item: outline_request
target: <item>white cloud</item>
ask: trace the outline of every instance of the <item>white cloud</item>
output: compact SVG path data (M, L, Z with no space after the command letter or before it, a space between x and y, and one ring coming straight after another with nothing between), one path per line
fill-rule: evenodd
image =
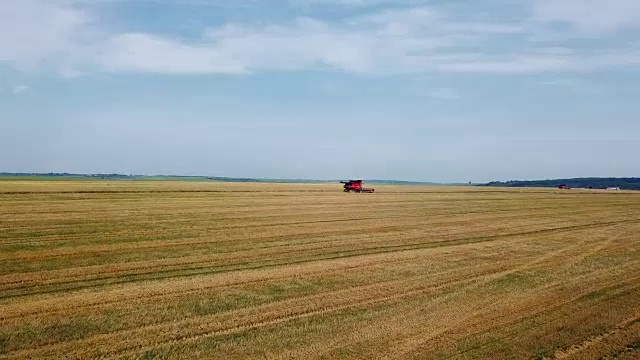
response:
M615 66L639 66L638 53L613 49L578 53L566 41L549 45L542 43L520 49L504 46L524 42L532 23L501 23L479 22L475 19L463 21L454 14L445 13L439 8L415 5L423 1L403 1L404 7L362 11L343 20L322 20L300 17L278 23L254 25L231 23L203 30L201 38L172 38L149 32L114 32L91 15L93 0L18 0L0 2L0 62L19 70L54 69L64 77L73 77L96 71L189 74L213 73L240 74L261 71L279 71L325 69L367 74L411 73L439 71L465 73L514 74L550 72L584 71ZM562 22L570 25L578 31L603 33L629 29L639 24L640 1L620 0L603 1L589 0L532 0L535 26L543 27L548 23ZM337 6L367 6L374 3L357 0L287 0L294 6L321 4ZM217 0L185 0L191 4L218 4ZM375 4L391 3L384 0L375 0ZM131 0L100 0L110 2Z
M18 85L13 88L13 93L17 95L18 94L22 93L28 90L29 88L28 86L24 85Z
M636 28L640 28L640 1L634 0L534 0L533 15L535 20L543 22L556 22L568 24L575 30L581 33L591 35L599 35L613 33L624 30Z
M206 39L212 48L231 57L245 68L250 70L261 69L273 70L329 67L352 72L364 72L373 70L379 65L375 49L381 42L374 37L354 31L340 32L325 23L308 19L299 19L293 24L286 26L268 26L260 28L254 28L235 26L226 26L222 28L207 30Z
M405 9L382 11L362 16L353 17L338 23L325 22L307 18L300 18L288 24L259 26L248 26L228 24L221 27L208 29L202 39L195 43L181 43L143 34L119 36L116 41L111 40L110 47L103 57L103 66L113 71L122 70L176 72L214 72L237 73L245 71L267 70L331 69L357 73L396 73L422 71L434 68L441 53L447 49L477 44L483 36L494 34L513 34L521 31L520 27L509 25L474 23L466 24L447 21L446 17L428 8L421 7Z
M173 73L239 73L245 72L245 68L228 55L214 48L210 47L191 45L165 39L147 34L123 34L111 38L102 45L102 56L94 60L106 71Z
M439 88L432 91L431 90L430 96L437 99L446 100L455 100L460 99L460 95L455 89L449 88Z
M81 36L88 31L89 18L86 12L81 11L71 6L62 6L54 1L48 2L37 0L22 0L18 1L0 1L0 62L5 62L16 68L22 69L35 67L51 61L64 62L66 57L74 50Z
M521 55L509 60L487 61L454 62L447 64L442 64L437 67L441 70L450 72L471 73L504 74L520 74L529 73L552 72L572 70L573 71L582 69L582 65L576 62L572 57L559 56Z
M535 85L541 85L547 88L571 94L582 95L610 95L615 93L615 90L609 84L592 80L589 80L582 77L574 77L554 76L553 78L543 79L542 80L538 78L532 83Z
M488 61L478 60L454 62L438 65L438 69L442 71L464 73L505 74L523 74L553 72L562 73L571 72L575 73L620 67L633 67L640 66L640 52L618 52L610 50L601 53L584 56L569 53L561 54L548 54L532 53L513 56L509 59Z
M591 60L594 66L635 66L640 65L640 51L632 52L634 51L609 51L593 56Z
M371 7L384 5L407 6L411 5L414 6L427 3L429 2L425 0L289 0L289 5L296 7L321 6L331 6L354 7Z

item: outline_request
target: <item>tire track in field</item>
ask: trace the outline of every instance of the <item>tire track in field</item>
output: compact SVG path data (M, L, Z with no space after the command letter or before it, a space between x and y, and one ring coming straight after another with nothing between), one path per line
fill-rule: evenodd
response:
M399 345L387 353L383 359L402 359L407 358L410 353L414 352L426 343L433 340L434 336L425 338L423 334L419 334L405 340ZM562 254L580 249L585 245L582 243L577 243L555 251L551 252L526 263L504 272L504 275L512 274L533 269L538 265L556 258L562 258ZM445 328L437 335L441 335L467 322L472 317L469 317L460 322ZM572 282L581 283L575 279L589 278L593 282L594 273L589 273L581 276L572 278ZM574 301L584 295L574 296L569 300L562 301L558 304L552 306L557 307L565 305ZM537 288L536 291L544 289L548 289L561 283L561 280ZM520 308L513 321L516 321L522 318L523 309ZM483 286L495 279L488 279L476 286ZM600 249L600 243L596 240L594 243L596 249ZM543 311L553 305L547 304L539 311ZM565 263L564 268L570 267L573 263ZM538 309L539 302L531 306ZM503 321L498 326L502 326L508 324ZM478 321L484 323L485 318ZM554 301L553 296L549 301ZM580 252L577 256L581 257ZM609 242L614 240L610 238ZM491 312L482 314L491 314Z
M289 321L351 308L355 306L365 306L417 294L426 290L427 285L420 281L412 287L406 287L410 281L406 280L393 284L387 282L300 298L291 299L227 313L188 319L167 324L153 325L96 336L86 339L45 346L35 349L21 350L6 354L7 358L41 357L54 356L61 353L71 354L72 357L83 357L92 355L74 353L72 349L81 349L92 352L97 349L113 355L129 352L137 352L147 347L155 347L183 341L194 340L208 336L220 335L277 324Z
M454 358L458 356L484 349L496 343L507 341L522 335L520 330L518 333L512 332L505 336L497 337L494 334L509 325L524 321L552 313L561 309L576 307L580 300L586 296L591 292L600 290L601 288L592 287L594 288L579 288L571 295L576 295L564 301L549 304L538 308L538 303L529 306L528 310L526 306L522 307L514 307L514 311L510 312L508 318L501 318L496 323L496 319L487 313L488 317L478 317L472 324L465 324L465 336L470 336L489 333L492 334L492 340L484 343L480 346L475 347L471 350L462 351L455 355L448 357L448 359ZM626 280L625 283L624 291L636 290L640 288L637 281L640 279L640 275ZM587 307L578 307L575 311L583 311L600 308L603 305L595 303ZM536 288L543 290L554 287L557 287L560 282L555 282L542 287ZM561 315L550 319L544 323L551 323L556 320L566 317L566 315ZM490 327L482 327L489 321L493 321ZM616 283L618 279L613 277L611 285ZM587 277L582 277L583 281ZM531 309L531 313L526 311ZM602 276L603 279L608 276Z
M267 219L278 219L290 217L311 218L329 214L336 216L353 216L353 211L360 205L347 206L343 202L331 204L324 203L317 205L294 206L286 204L279 206L238 206L222 209L210 209L211 206L225 206L227 203L215 204L207 203L206 206L197 206L190 204L189 211L178 212L180 208L172 204L171 208L154 211L147 209L120 211L120 208L109 208L98 211L92 208L65 211L61 209L52 214L50 209L43 211L38 211L34 209L26 209L22 212L16 211L9 213L0 213L0 221L10 223L15 228L29 228L29 223L19 227L14 223L25 223L36 220L58 221L63 223L53 224L47 227L55 228L69 224L69 220L80 221L87 218L95 220L91 215L106 214L109 221L130 221L132 216L136 216L136 220L141 224L156 223L160 221L168 221L177 222L192 219L193 215L214 217L218 220L230 221L235 220L241 221ZM398 202L386 203L378 202L374 204L370 204L372 212L379 214L384 213L424 211L424 207L414 202L407 203L410 207ZM177 217L166 213L174 208L178 209L176 213L185 217ZM529 209L542 209L546 207L537 206ZM515 207L506 210L518 210ZM20 217L25 214L29 217Z
M197 262L192 267L167 270L159 270L155 268L146 268L147 271L126 274L119 277L107 276L99 276L90 280L86 280L86 274L82 274L80 279L53 284L69 286L50 289L38 289L40 284L31 284L27 286L18 282L28 280L15 280L8 283L16 289L13 293L6 290L0 296L0 300L41 294L52 293L143 281L166 279L180 277L220 273L243 270L256 269L302 263L320 260L325 260L382 253L392 253L396 252L450 246L458 246L482 242L487 242L512 237L559 232L564 232L640 221L640 219L628 219L616 221L568 226L536 230L524 232L440 241L411 243L352 250L329 251L321 254L312 254L307 257L299 258L293 261L286 259L279 261L266 261L262 263L251 262L235 263L229 265L211 266L211 261ZM34 288L38 291L25 291ZM129 279L122 279L125 275ZM332 245L327 247L333 250Z
M561 281L556 281L519 296L517 299L509 298L509 304L502 304L498 298L481 311L460 318L454 323L449 322L436 332L426 336L422 333L406 338L401 345L390 350L382 359L406 359L418 354L430 353L436 350L435 345L430 346L426 344L435 342L439 339L456 338L462 334L452 332L457 329L467 336L484 333L490 333L528 318L530 318L562 308L572 304L593 290L595 288L583 288L576 285L574 291L568 296L558 297L558 289L565 286ZM510 337L493 338L493 340L473 349L474 352ZM448 359L457 358L471 351L463 351L448 357ZM591 276L584 276L574 280L592 280ZM496 314L508 314L497 318ZM637 283L633 288L640 287ZM531 298L536 299L533 303ZM487 323L491 325L486 327Z
M290 261L286 260L258 263L254 262L234 263L230 265L211 266L211 261L195 262L193 267L167 270L153 270L157 268L145 268L149 271L119 275L129 277L129 280L111 276L99 276L90 280L86 279L87 274L81 274L81 279L58 283L55 285L70 285L64 288L44 289L32 292L26 292L25 289L38 288L39 284L32 284L27 287L23 283L13 282L16 286L16 290L20 290L24 292L12 293L6 291L0 295L0 299L80 289L150 280L156 280L187 276L221 273L223 272L253 269L301 263L318 260L336 259L338 258L383 253L450 246L457 246L481 242L494 241L505 238L546 233L571 231L579 229L593 228L640 221L640 219L635 219L598 223L576 225L508 234L484 236L479 237L440 241L411 243L351 250L331 251L319 254L310 254L311 258L305 257ZM105 283L99 283L106 280L112 280ZM167 264L161 264L160 269ZM327 247L333 250L332 245Z
M569 309L575 309L575 311L570 312L572 316L577 313L593 314L597 311L588 311L603 307L600 302L594 302L590 306L585 306L580 301L593 292L608 288L614 288L616 292L612 294L606 299L610 300L626 294L631 291L637 291L640 287L637 280L640 280L640 274L626 278L622 283L618 277L610 274L605 274L590 280L595 280L600 279L609 281L605 283L597 283L596 286L578 288L573 292L563 292L573 295L567 300L552 306L544 307L533 313L528 313L524 318L515 318L510 320L483 330L486 332L491 332L507 325L528 319L539 317L545 314L552 314L560 309L569 305ZM509 340L521 334L512 332L506 336L495 338L490 342L484 344L474 350L481 349L501 340ZM545 323L553 323L557 320L569 317L564 313L546 320ZM582 283L572 279L575 288ZM479 319L474 326L478 326L481 322ZM563 350L559 350L555 353L563 353ZM480 333L476 331L472 334ZM637 271L632 273L637 274ZM549 286L544 286L543 289ZM572 349L565 349L569 351Z
M430 220L436 219L449 221L452 216L461 216L471 214L485 214L506 213L510 215L504 216L505 219L521 217L523 214L513 214L514 209L499 209L490 211L482 210L477 210L461 212L457 212L452 214L434 215L429 216ZM37 242L44 244L51 242L60 241L60 234L53 235L43 235L38 237ZM0 244L6 246L22 244L26 242L33 245L34 239L30 238L26 240L21 240L9 241L3 240ZM73 240L75 238L79 240L83 239L87 234L81 233L74 236L75 232L64 234L65 241ZM228 225L216 228L207 228L207 231L221 231L229 229ZM283 222L279 223L270 223L276 226L280 226L295 225L295 222ZM527 209L527 211L550 210L554 207L538 207L540 208ZM423 218L424 214L410 215L403 216L400 218ZM593 210L587 209L583 209L577 213L591 214ZM253 224L245 224L239 228L251 228ZM157 224L157 221L151 221L148 225ZM25 227L30 229L34 226L30 224ZM544 213L536 213L535 215L540 216L544 215ZM122 234L114 234L113 237L122 236ZM326 221L332 221L330 218ZM107 233L103 236L109 236ZM10 239L15 236L9 236ZM0 234L0 238L4 237ZM140 222L136 222L138 225Z
M444 283L440 280L440 285L433 287L425 287L424 284L420 284L416 287L408 287L398 285L398 290L402 293L354 303L319 311L313 311L296 316L279 319L275 322L263 322L236 329L226 329L223 333L211 332L189 336L182 336L179 338L168 341L156 343L138 350L145 350L172 345L173 344L196 341L204 337L224 335L244 331L275 325L285 322L302 319L312 316L323 315L327 313L343 310L347 308L360 307L368 307L399 300L416 295L420 295L436 289L455 287L463 285L466 291L470 288L475 289L481 288L490 282L517 271L522 271L520 269L547 261L567 250L568 249L561 249L550 254L544 255L535 260L516 268L483 274L464 279ZM583 281L587 278L591 278L594 274L588 274L573 280L579 283ZM482 311L472 314L477 315L482 314ZM555 285L559 285L562 281L558 281ZM550 299L552 302L554 298L552 295ZM132 349L125 352L130 353ZM495 302L488 302L495 305ZM437 331L440 333L445 331Z
M559 249L540 257L533 261L510 270L506 271L505 274L521 271L528 268L559 257L568 252L581 248L585 244L575 244ZM391 333L397 334L405 330L404 321L400 321L401 325L392 331L386 328L376 331L369 328L365 329L356 330L356 334L350 334L349 338L353 340L349 344L359 342L378 337L378 336ZM319 355L326 354L334 350L345 346L345 342L341 338L333 341L329 344L323 342L322 348L304 352L296 351L294 358L306 358L319 357ZM599 249L605 246L619 236L607 239L604 243L597 240L590 240L596 244L595 249ZM425 333L421 331L419 336L428 337ZM572 264L565 263L563 267L568 267ZM430 333L431 337L435 336L435 333ZM292 358L289 356L285 356L281 358ZM450 326L446 329L453 327ZM399 338L400 336L395 336Z
M417 287L406 286L411 284L411 281L394 281L383 284L376 284L354 289L341 290L337 292L302 298L302 301L296 300L302 304L317 303L311 299L317 298L332 300L346 298L338 294L350 294L349 299L360 294L368 294L367 290L375 289L383 292L391 290L390 293L396 295L384 296L378 299L374 296L363 301L357 301L353 303L348 302L336 307L330 307L318 310L307 311L291 316L278 318L264 322L254 323L232 328L205 332L185 337L181 335L179 339L170 340L171 343L176 342L197 340L202 337L218 335L262 327L296 319L335 311L360 305L365 306L373 305L379 302L384 302L391 299L397 299L427 291L432 288L419 281ZM511 269L504 271L499 271L496 273L484 274L468 279L459 280L454 283L444 283L449 285L467 282L474 282L475 279L484 278L484 280L479 284L483 284L491 279L498 278L514 271ZM144 337L144 329L155 328L155 326L151 326L134 330L140 337ZM284 302L266 305L267 308L273 307L278 309ZM183 328L191 328L186 325L176 326L176 329ZM550 255L545 255L541 259L548 258ZM159 344L155 344L151 347L157 347ZM114 340L108 340L110 344ZM124 351L130 351L129 348ZM445 280L441 279L440 283ZM158 336L162 335L161 331Z
M509 215L496 217L482 217L476 220L485 219L502 219L521 218L523 214L513 214L513 209L482 211L481 210L460 212L442 215L429 215L429 226L442 225L469 221L475 219L456 219L456 217L474 214L484 215L491 214L507 213ZM53 235L44 235L38 238L36 243L46 244L52 242L60 241L60 235L57 234ZM4 246L19 245L27 242L31 245L34 245L34 239L23 239L25 240L5 241L0 242L0 245ZM416 215L399 215L392 218L408 219L425 218L425 214L418 214ZM69 236L73 234L68 234L63 238L66 242L76 239L81 239L86 238L86 234L80 234L73 236ZM225 226L214 228L207 227L207 233L218 231L226 231L233 228ZM241 230L249 229L253 227L250 223L245 226L240 226ZM19 253L11 252L12 258L21 257ZM297 225L293 223L274 224L280 226ZM386 216L376 218L373 220L390 219ZM412 223L415 227L415 222L409 221L405 225L411 226ZM26 225L25 228L33 229L33 225ZM533 210L545 210L545 208L537 208ZM149 224L157 224L157 221L153 221ZM117 234L112 237L118 237L123 235ZM589 213L589 210L583 210L584 213ZM394 227L401 227L397 223ZM100 251L99 247L93 251ZM27 251L25 255L33 252ZM370 219L360 218L364 220L372 220ZM537 217L542 214L536 213ZM328 223L333 220L327 219ZM546 210L553 208L547 207ZM64 256L69 255L65 252ZM153 248L152 244L149 248ZM153 233L148 234L153 236ZM350 221L348 219L343 221Z
M567 348L558 350L550 357L544 359L554 360L569 359L579 356L586 351L588 351L592 348L602 345L606 345L607 340L621 333L627 332L630 328L634 326L638 327L638 334L640 334L640 326L636 326L640 323L640 313L637 313L632 316L620 322L614 326L614 328L604 333L590 337L582 341Z
M319 221L308 221L287 223L253 224L248 224L244 226L240 224L229 226L225 225L216 227L204 227L198 232L206 231L208 235L213 237L216 233L223 233L234 230L242 230L246 232L251 232L251 230L260 229L267 227L279 227L286 229L294 226L315 225L320 225L330 223L355 223L360 226L351 230L355 230L363 231L365 227L363 222L367 221L374 223L389 219L389 217L380 217L376 218L361 218L339 219L338 220L330 219ZM52 237L49 239L38 239L37 241L42 244L54 243L63 239L66 241L81 240L85 240L90 235L96 235L93 233L89 234L85 233L70 232L69 234L63 234L45 235ZM2 241L1 246L20 245L25 243L33 244L33 238L10 242ZM406 221L406 224L401 223L387 226L392 226L398 228L405 225L410 227L411 221ZM116 238L130 234L129 232L115 233L112 237ZM142 234L157 235L157 232L152 232L151 227ZM411 216L399 216L394 218L411 218ZM366 229L375 229L377 226L370 226ZM92 227L92 232L96 229Z
M133 271L141 267L147 269L161 267L165 269L169 266L183 266L194 265L215 261L217 257L234 258L235 263L250 251L253 258L259 255L269 255L270 258L284 252L288 255L295 253L332 249L341 251L348 250L355 250L353 244L365 244L360 250L377 247L381 243L389 243L387 236L392 236L396 245L417 244L410 241L421 240L430 237L454 237L437 233L422 235L423 234L408 236L413 233L417 233L417 229L405 229L401 231L386 229L384 232L367 233L356 238L352 237L345 239L339 238L332 233L318 232L317 238L310 238L306 236L303 240L295 241L287 241L291 237L274 237L273 241L242 244L228 250L218 251L214 254L209 255L185 256L172 257L132 262L122 262L107 265L101 264L41 271L36 270L0 276L0 285L4 284L19 283L23 286L30 279L32 274L40 276L40 284L44 281L43 274L49 279L73 278L79 276L86 280L88 276L95 274L113 273L115 271ZM440 241L456 241L460 239L455 237L451 239L445 239ZM491 233L491 229L482 232ZM233 241L228 245L233 245Z
M515 213L511 210L508 209L504 210L480 211L473 211L449 213L441 215L429 215L429 224L436 225L442 225L450 223L455 223L463 221L480 220L492 220L518 218L522 218L523 214L519 213ZM45 244L62 240L66 242L75 241L86 240L87 233L68 230L63 234L44 234L36 238L30 237L28 239L11 241L4 241L0 242L2 246L20 245L26 242L31 245L38 244ZM272 226L279 227L290 227L294 225L314 225L318 222L289 222L271 223L222 225L215 227L208 226L201 229L210 232L222 232L237 229L244 230L256 227ZM335 222L345 222L387 219L389 217L383 216L383 217L335 219ZM102 234L102 238L115 238L124 236L130 234L122 229L113 229L117 232ZM499 214L504 212L508 215L490 217L482 216L478 219L459 219L459 217L472 214L477 215L484 215ZM527 216L534 219L542 220L552 214L545 212L537 212L533 214ZM157 235L150 226L149 228L140 231L140 235L147 236ZM401 216L398 218L407 219L425 218L425 214L409 215ZM571 215L576 216L580 214L592 214L591 210L587 209L580 211ZM148 225L161 225L165 228L170 226L162 222L152 221ZM401 224L407 226L415 223L415 221L406 221ZM111 229L115 223L109 222L101 225L107 226ZM334 222L334 219L323 219L321 223ZM14 238L17 234L11 235L7 234L10 238ZM20 255L12 251L13 256L18 256ZM197 219L201 223L207 219ZM29 228L33 229L33 224L29 224ZM133 222L138 226L141 222ZM562 217L556 217L556 219L562 219ZM68 228L65 225L63 229ZM93 228L92 233L96 230ZM64 238L60 237L64 234Z
M486 269L479 273L457 273L453 270L440 273L440 274L425 274L414 276L409 278L397 279L349 287L328 292L310 294L299 296L294 296L279 301L288 303L303 304L309 302L315 298L321 297L323 298L346 293L353 294L366 290L392 287L395 289L404 289L411 286L428 287L432 285L437 288L453 284L454 285L463 282L473 281L473 279L488 275L497 271L501 271L501 269ZM170 324L186 322L196 322L204 316L212 318L221 316L229 319L233 319L227 315L231 312L235 313L248 312L254 313L255 307L265 307L277 309L280 308L272 302L256 304L251 307L241 307L210 315L193 315L161 322L143 324L136 327L125 328L108 333L97 333L90 336L93 337L132 331L138 332L142 329L156 328L159 326L174 326ZM56 343L46 343L34 344L30 347L33 349L44 346L54 346L63 344L66 342L58 342ZM12 352L25 351L29 349L17 349ZM433 277L439 275L447 275L447 277ZM120 316L125 316L128 314L124 314Z
M410 296L474 280L464 279L456 282L429 284L413 280L391 281L287 300L224 313L187 319L174 322L148 326L90 337L86 339L44 346L37 349L20 350L6 354L7 358L48 357L63 353L76 357L93 356L86 353L74 353L73 348L91 352L98 350L113 355L139 352L147 347L151 348L178 342L197 340L204 337L220 335L263 327L356 307L365 307L373 304L401 299Z
M282 222L288 218L313 218L317 215L352 216L359 205L348 206L342 203L333 205L325 204L315 205L311 204L272 206L265 205L261 206L248 205L244 206L234 206L227 203L198 205L188 201L181 207L172 202L167 206L156 210L158 204L154 202L147 205L154 206L153 210L134 203L123 204L118 207L108 207L100 208L100 203L85 207L79 207L75 210L65 210L61 208L57 210L50 209L40 212L29 207L20 212L16 210L9 213L0 213L0 221L16 227L23 227L34 221L47 221L53 228L88 219L100 223L105 220L118 221L129 221L132 217L144 224L159 221L169 221L192 220L194 215L200 218L205 217L212 217L222 220L234 220L243 221L259 219L275 219ZM398 204L392 203L385 206L379 203L369 204L373 213L391 213L402 210L408 213L413 213L430 209L415 203L405 204ZM106 218L95 218L101 214ZM176 216L170 216L174 211ZM140 208L131 208L136 205ZM124 205L125 210L121 210Z
M384 255L378 254L359 258L349 258L337 261L333 260L319 261L315 264L309 264L293 265L289 267L270 269L266 271L244 271L237 274L231 274L228 279L212 279L204 285L200 283L203 279L185 280L180 280L181 283L187 283L187 287L174 290L166 290L174 288L174 284L163 282L152 287L157 289L151 293L143 289L133 294L128 290L120 291L115 299L108 299L108 296L96 295L87 303L83 303L85 294L76 295L79 299L62 303L58 302L58 298L44 302L31 311L20 311L22 304L17 305L18 310L11 310L6 307L2 307L4 312L0 320L8 320L16 318L23 318L30 315L37 315L95 307L118 303L124 301L130 303L139 300L157 299L216 289L223 287L232 287L292 279L296 279L343 272L355 269L365 269L370 267L385 266L398 263L403 263L422 259L422 254L399 254L396 258L390 259ZM455 269L433 274L431 276L441 275L454 271L460 271L460 267ZM476 266L466 270L477 272L480 268ZM425 250L416 250L417 253Z
M313 343L302 349L298 348L274 357L278 359L298 359L331 358L331 353L342 348L353 349L355 344L376 340L377 343L381 343L380 339L391 335L395 338L400 338L409 335L416 323L421 323L421 318L425 313L438 311L442 313L447 306L449 312L452 306L449 302L455 294L446 292L439 296L429 298L426 303L422 301L418 307L409 302L401 302L401 310L397 310L389 315L376 319L374 323L364 327L360 326L332 336L330 339L322 339L322 343ZM446 326L451 318L447 318L444 323L437 325L436 319L431 319L428 323L430 327ZM480 308L488 303L487 299L475 299L476 308ZM436 331L420 328L423 336L435 335ZM489 274L479 275L481 277Z
M609 237L604 241L595 240L592 248L585 252L579 252L569 261L563 261L560 267L553 270L556 272L566 270L570 268L587 257L603 249L621 237L621 235ZM612 281L608 283L598 283L598 288L581 289L584 291L600 291L604 289L613 287L618 290L618 288L625 289L636 289L640 287L636 282L640 279L640 275L625 278L624 282L620 282L620 277L609 274L603 274L603 278L609 277ZM496 331L505 325L525 320L544 313L550 313L558 309L561 306L555 306L551 308L545 308L536 313L521 318L513 319L513 321L483 329L484 332L489 332ZM513 335L494 339L491 343L494 343L500 340L510 339L517 335ZM552 322L566 316L567 315L561 315L552 319L548 322ZM590 308L595 308L601 305L595 302ZM579 249L581 246L578 245L569 250ZM593 276L592 272L582 276ZM473 351L484 347L490 343L487 343ZM635 264L628 264L630 268ZM458 354L459 355L469 351L465 351ZM577 297L578 300L585 296ZM576 300L571 303L576 305ZM546 286L541 287L545 288Z
M614 338L619 335L622 335L630 330L635 326L635 333L640 335L640 313L636 313L631 317L627 318L614 325L612 329L597 335L589 337L580 342L565 348L556 350L551 357L545 357L545 359L570 359L578 357L578 358L586 352L596 352L599 347L606 346L610 339ZM640 286L636 284L626 289L627 290L637 290ZM600 304L595 303L590 307L594 309L600 307Z
M272 222L252 224L242 224L226 225L217 227L207 228L208 231L223 231L238 229L244 230L247 229L259 228L257 229L283 226L284 227L299 225L308 225L332 223L363 221L371 220L378 221L390 218L383 216L371 216L369 217L356 217L337 219L306 220L301 221L279 222ZM391 218L405 218L405 216L399 215Z

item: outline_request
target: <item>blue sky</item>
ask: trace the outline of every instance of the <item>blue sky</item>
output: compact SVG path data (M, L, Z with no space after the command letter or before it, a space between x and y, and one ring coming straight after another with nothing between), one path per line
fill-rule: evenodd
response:
M0 2L0 171L167 174L329 179L359 177L451 182L590 176L639 176L640 114L640 1L634 0L430 0L263 0L241 1L203 0L9 0Z

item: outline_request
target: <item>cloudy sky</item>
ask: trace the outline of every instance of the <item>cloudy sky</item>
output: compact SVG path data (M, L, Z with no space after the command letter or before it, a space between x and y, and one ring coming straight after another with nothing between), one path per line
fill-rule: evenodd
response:
M449 182L590 176L640 176L640 1L632 0L171 0L1 0L0 5L0 171L218 175L227 176L324 179L359 177Z

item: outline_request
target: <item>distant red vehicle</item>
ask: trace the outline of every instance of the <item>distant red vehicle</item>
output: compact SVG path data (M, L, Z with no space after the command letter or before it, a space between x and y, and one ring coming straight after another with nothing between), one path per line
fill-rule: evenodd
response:
M558 186L559 189L568 190L571 188L569 186L565 184L562 184Z
M344 192L368 193L372 193L376 190L372 188L364 188L363 185L363 181L361 180L350 180L348 181L343 181L340 183L344 184L343 189L344 187Z

